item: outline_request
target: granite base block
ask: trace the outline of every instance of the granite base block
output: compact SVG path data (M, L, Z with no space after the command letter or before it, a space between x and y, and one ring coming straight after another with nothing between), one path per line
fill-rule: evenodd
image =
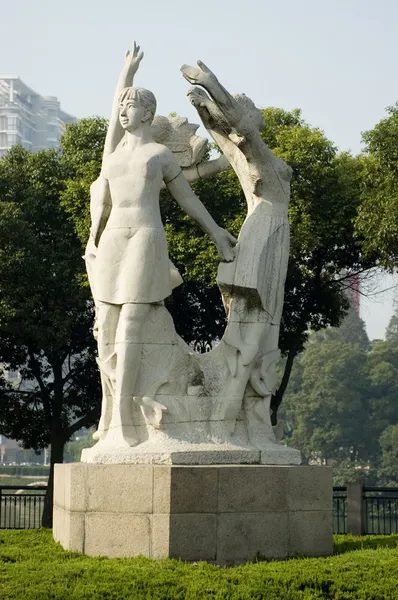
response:
M155 559L176 558L188 561L204 560L221 565L241 564L259 557L281 559L296 555L319 556L331 554L333 550L332 533L332 473L330 467L246 465L183 466L179 465L105 465L85 463L57 464L55 470L54 516L53 536L64 548L94 556L123 557L142 555Z

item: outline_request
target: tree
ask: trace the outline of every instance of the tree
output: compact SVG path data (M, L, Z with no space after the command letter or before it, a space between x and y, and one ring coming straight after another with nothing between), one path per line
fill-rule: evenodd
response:
M386 330L386 340L390 342L395 342L396 345L398 345L398 303L395 299L394 306L394 311L389 322L388 326Z
M398 248L397 244L398 232L398 102L394 105L387 108L387 117L383 119L371 130L364 133L363 138L365 145L365 155L363 160L364 170L364 182L362 194L362 203L356 219L356 232L362 239L363 248L368 254L377 253L380 259L380 264L388 269L392 269L396 266L398 258Z
M308 337L308 331L339 325L350 306L344 291L352 274L360 274L375 265L376 255L363 256L360 236L354 240L354 223L360 202L360 185L363 169L363 161L345 153L341 155L321 131L306 124L297 109L291 112L270 108L264 111L267 127L264 133L264 138L269 147L292 167L294 171L289 215L292 234L291 253L285 290L285 303L281 327L280 346L286 358L285 369L278 389L272 399L272 422L276 424L278 410L288 383L294 359L302 350ZM205 341L214 341L222 335L225 320L220 296L215 283L217 259L216 252L209 240L180 210L165 192L162 199L163 216L172 260L183 274L186 282L185 289L178 290L169 306L175 321L177 330L188 343L206 335ZM87 239L89 224L89 211L88 188L100 166L99 139L104 137L104 120L87 119L68 127L62 141L63 158L71 168L71 177L63 194L63 205L70 215L82 241ZM234 172L225 172L211 179L195 183L195 190L218 223L233 233L238 233L246 213L245 199Z
M334 461L339 464L345 461L354 466L370 462L377 450L377 441L372 434L370 387L366 371L367 356L358 344L346 343L337 340L312 336L306 348L297 361L301 368L300 378L294 390L288 392L284 402L283 415L293 429L290 436L291 444L301 450L304 460L321 462Z
M378 340L373 342L372 352L368 355L366 370L370 385L371 401L371 407L374 437L378 439L385 428L392 424L398 424L398 405L397 401L398 393L398 345L395 340L385 341Z
M398 482L398 424L387 426L380 438L381 453L380 468L380 474L383 479L385 484L397 486Z
M360 317L348 293L347 298L349 303L349 307L348 311L342 320L339 327L331 327L310 333L310 338L311 342L334 341L345 343L357 344L365 352L370 351L371 345L366 330L365 323Z
M364 321L360 317L353 305L351 305L347 314L343 320L340 327L336 330L337 338L344 343L349 343L358 344L363 351L367 351L370 350L370 342L366 330Z
M305 461L333 462L334 480L337 485L365 479L370 483L383 482L387 476L387 465L391 473L395 455L391 447L391 428L398 425L398 346L396 336L386 341L375 340L370 346L360 317L349 314L339 329L332 328L312 333L303 353L296 359L282 409L286 433L290 438L292 444L301 450Z
M72 224L60 204L60 196L65 187L65 168L56 152L47 150L32 155L20 146L14 146L0 162L0 361L6 369L19 371L22 379L21 385L15 389L3 381L0 390L0 431L8 437L20 440L25 448L41 449L51 444L51 466L42 525L51 526L54 464L63 461L64 446L74 433L83 427L92 425L99 417L100 393L92 333L93 309L88 290L82 287L79 281L84 268L81 249Z

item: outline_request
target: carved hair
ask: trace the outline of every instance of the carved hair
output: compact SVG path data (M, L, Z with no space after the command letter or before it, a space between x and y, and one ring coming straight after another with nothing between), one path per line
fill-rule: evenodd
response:
M266 126L263 114L261 110L256 107L254 103L249 97L244 94L235 94L233 97L237 102L244 110L245 112L256 125L260 131L264 130Z
M150 91L144 88L134 87L127 87L122 90L119 97L120 104L126 100L132 100L136 99L140 104L143 107L149 111L151 115L149 123L150 122L151 124L155 116L157 103L154 94Z

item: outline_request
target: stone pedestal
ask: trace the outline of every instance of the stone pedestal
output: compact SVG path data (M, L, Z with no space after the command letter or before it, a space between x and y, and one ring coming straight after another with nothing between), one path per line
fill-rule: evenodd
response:
M246 465L179 466L175 465L110 465L75 463L55 465L54 514L53 537L66 549L80 552L93 556L126 557L142 555L156 559L171 557L189 561L204 560L222 565L242 563L260 557L282 559L297 555L319 556L332 554L332 473L329 467Z

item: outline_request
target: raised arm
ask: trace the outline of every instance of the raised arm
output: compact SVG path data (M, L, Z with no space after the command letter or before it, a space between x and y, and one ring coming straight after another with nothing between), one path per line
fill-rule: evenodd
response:
M112 112L106 137L103 156L106 156L114 151L124 135L124 131L120 124L119 117L119 98L122 90L133 85L133 80L143 56L143 52L140 52L140 48L134 41L132 50L126 52L124 65L119 77L114 97L112 108Z
M193 85L199 85L206 89L229 123L234 128L239 132L239 126L244 116L244 111L229 92L223 87L214 74L203 62L198 61L198 68L187 65L183 65L181 68L184 78Z

